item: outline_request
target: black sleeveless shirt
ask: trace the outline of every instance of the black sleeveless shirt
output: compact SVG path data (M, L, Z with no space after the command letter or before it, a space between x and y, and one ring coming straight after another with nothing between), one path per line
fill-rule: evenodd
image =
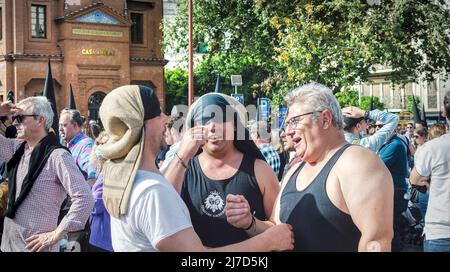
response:
M198 160L198 156L194 157L190 162L187 170L181 192L181 196L185 202L189 210L194 229L199 236L204 245L210 247L217 247L240 242L249 238L246 232L242 229L235 228L227 222L225 211L226 197L229 194L238 194L242 195L246 198L255 217L261 220L266 220L262 194L260 190L256 179L254 170L255 158L248 156L244 154L239 170L229 179L221 180L214 180L210 179L203 173Z
M350 145L345 145L336 152L323 168L314 180L303 191L298 191L296 187L296 181L299 174L305 163L301 164L291 177L283 190L280 201L280 218L281 222L291 224L294 230L294 251L309 251L320 252L325 251L329 252L340 251L349 252L358 250L358 245L361 235L360 231L353 222L350 216L337 208L330 200L326 192L326 185L329 173L341 155Z

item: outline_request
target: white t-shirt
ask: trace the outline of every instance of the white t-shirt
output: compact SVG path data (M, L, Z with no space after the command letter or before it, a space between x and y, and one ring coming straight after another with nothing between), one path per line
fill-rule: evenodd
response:
M431 182L430 185L429 200L425 220L425 226L424 231L427 240L450 238L450 134L448 133L440 137L427 142L416 151L415 158L415 167L419 175L426 177L430 177Z
M159 169L162 174L166 174L165 173L173 160L175 159L175 153L178 152L180 146L180 142L178 142L170 146L169 150L166 154L165 159L160 168L161 169ZM177 157L176 159L178 159Z
M111 235L114 251L119 252L150 252L159 251L155 247L159 241L172 235L184 229L192 227L189 211L181 198L170 183L162 176L158 174L146 171L139 170L134 181L129 204L128 213L118 219L111 216Z

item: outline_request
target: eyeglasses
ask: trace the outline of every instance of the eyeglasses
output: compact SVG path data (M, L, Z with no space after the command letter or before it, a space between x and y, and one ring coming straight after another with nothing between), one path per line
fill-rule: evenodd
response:
M295 116L285 122L285 129L287 129L289 127L293 128L291 129L296 129L298 124L303 118L300 118L311 114L323 112L321 111L311 111L313 112L309 112Z
M37 117L40 115L32 114L22 114L18 115L13 115L12 118L13 123L16 119L19 124L23 122L26 117Z
M408 129L412 129L414 127L410 126L405 127Z

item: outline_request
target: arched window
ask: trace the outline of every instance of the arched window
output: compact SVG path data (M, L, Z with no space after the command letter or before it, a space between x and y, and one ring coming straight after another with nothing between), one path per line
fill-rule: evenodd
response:
M99 109L106 94L98 91L94 93L89 97L88 104L89 116L89 120L94 120L98 122L100 125Z

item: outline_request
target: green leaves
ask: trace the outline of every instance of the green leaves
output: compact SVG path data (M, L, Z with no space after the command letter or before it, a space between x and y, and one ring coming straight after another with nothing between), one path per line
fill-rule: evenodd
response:
M369 110L370 108L370 103L371 97L369 96L362 96L361 99L361 103L359 103L358 91L345 91L343 92L339 92L335 95L341 107L342 108L351 106L355 106L365 110ZM380 102L379 98L377 97L373 97L373 109L378 109L383 110L384 108L384 104Z
M232 74L242 74L244 85L241 90L246 94L246 98L255 90L262 96L271 97L273 104L283 104L283 95L294 87L315 80L328 86L337 92L343 89L348 89L370 77L376 64L390 67L393 71L385 77L397 86L416 80L422 76L429 80L439 73L447 74L450 69L450 14L443 1L416 0L384 0L370 6L367 1L353 0L336 0L332 1L304 0L277 1L265 0L194 0L194 45L203 40L206 44L207 53L203 55L202 62L196 65L195 89L196 95L213 90L215 79L218 73L226 79ZM187 55L187 25L186 0L179 0L179 13L174 24L165 28L165 46ZM234 92L229 84L229 80L223 80L226 93Z

